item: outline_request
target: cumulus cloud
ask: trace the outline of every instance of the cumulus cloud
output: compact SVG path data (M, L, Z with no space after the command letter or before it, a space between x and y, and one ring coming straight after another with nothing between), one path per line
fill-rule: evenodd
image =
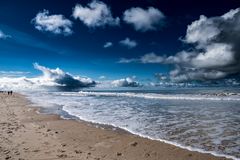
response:
M199 19L193 22L187 28L187 32L185 38L182 40L186 43L191 44L195 47L193 51L183 51L174 56L169 57L176 66L175 70L170 73L172 79L180 81L193 80L206 80L221 79L233 74L238 74L240 71L240 27L239 29L240 21L240 8L237 8L228 12L221 16L208 18L205 16L201 15Z
M103 47L104 48L108 48L113 46L113 43L111 42L106 42Z
M86 77L74 76L70 74L65 72L59 68L53 69L48 68L44 66L39 65L38 63L34 63L34 68L42 72L42 75L37 77L30 78L24 77L19 77L15 78L11 77L4 77L0 78L0 89L24 90L35 89L50 89L71 90L78 90L85 87L92 87L96 85L96 82Z
M58 68L54 69L50 69L46 67L42 66L37 63L34 63L34 68L38 70L42 71L43 75L41 78L43 79L41 80L45 80L52 83L55 83L57 87L58 86L67 89L79 89L79 88L95 86L95 81L94 81L89 78L76 76L72 76L71 74L65 72Z
M4 39L12 37L11 36L6 34L2 31L0 29L0 39Z
M153 7L149 7L148 9L143 9L138 7L134 7L127 10L123 13L123 20L127 23L133 25L133 26L135 29L135 30L143 32L150 30L156 30L164 24L165 15L159 10Z
M124 46L125 46L130 49L136 47L138 45L136 41L134 40L132 40L127 37L128 38L124 38L126 39L120 41L119 43Z
M127 77L127 78L120 79L112 81L111 84L115 87L137 87L141 86L140 83L134 80L134 76L132 79L131 77Z
M168 56L158 56L154 54L147 54L140 58L136 59L125 59L121 62L129 63L130 62L154 63L169 64L175 65L175 69L170 72L170 76L171 80L180 82L183 81L199 80L201 81L222 79L232 75L240 73L240 26L240 8L237 8L228 12L221 16L207 18L206 16L201 15L199 19L191 23L187 28L186 35L182 41L187 44L189 44L191 48L187 50L183 50L175 55L167 57Z
M79 4L76 5L73 10L73 16L75 19L79 19L81 21L86 25L93 28L96 27L101 27L106 25L113 26L117 26L120 24L120 20L118 17L114 18L113 18L110 7L109 7L104 3L100 1L94 0L85 7Z
M56 15L49 15L49 11L47 10L43 10L43 11L38 13L34 19L33 18L32 23L34 23L35 28L40 31L44 31L51 32L55 34L61 34L68 35L72 34L72 29L71 31L72 23L72 22L64 17L64 16L60 14Z

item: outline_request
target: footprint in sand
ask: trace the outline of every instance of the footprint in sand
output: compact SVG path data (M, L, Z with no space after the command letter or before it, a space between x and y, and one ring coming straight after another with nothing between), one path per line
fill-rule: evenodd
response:
M6 154L11 153L9 152L11 151L7 150L2 151L5 153L3 154Z
M138 143L137 142L133 142L129 144L134 147L138 145Z
M151 155L148 153L147 153L143 156L148 157Z
M117 151L117 156L122 156L122 153L118 152Z
M67 155L65 154L60 154L62 155L56 155L60 158L67 158Z
M65 147L67 145L65 144L61 144L62 147Z
M76 155L77 154L81 154L83 152L80 150L75 150Z
M59 149L56 151L63 153L67 151L64 150Z
M40 150L39 149L35 149L35 150L32 151L34 152L39 152Z

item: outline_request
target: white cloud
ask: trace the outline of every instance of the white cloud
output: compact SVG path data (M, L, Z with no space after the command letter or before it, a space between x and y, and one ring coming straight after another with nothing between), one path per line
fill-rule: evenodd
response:
M185 38L185 42L190 43L194 43L205 44L207 43L220 33L220 31L219 29L213 21L209 21L208 18L203 15L201 15L199 20L192 22L192 24L187 26L187 32Z
M96 85L96 82L86 77L74 76L70 74L65 72L59 68L53 69L48 68L40 65L36 63L34 63L34 68L42 72L41 76L31 78L21 77L13 78L15 77L8 76L0 78L0 89L24 90L34 89L34 90L38 89L42 90L43 89L52 89L57 90L55 89L66 90L78 90L81 88L87 87L91 87ZM21 72L16 72L19 73Z
M175 69L170 72L170 79L175 82L182 82L192 80L197 80L201 81L210 80L215 80L220 79L226 77L227 74L225 72L214 70L197 69L195 68L186 68L176 67Z
M188 26L186 35L184 41L185 43L194 44L195 48L191 52L187 51L183 51L172 57L176 61L172 61L177 65L176 69L172 73L172 79L181 81L184 80L208 80L219 79L224 78L232 74L236 74L240 72L240 34L240 8L237 8L228 12L221 16L213 17L208 18L204 16L200 16L199 20L194 21L191 25Z
M165 56L159 56L152 53L151 54L147 54L137 59L122 59L121 62L124 63L138 62L143 63L151 63L170 64L175 65L175 69L170 72L170 77L172 81L182 81L199 80L203 81L208 80L215 80L225 78L230 75L240 73L240 16L240 8L237 9L228 12L221 16L213 17L208 18L202 15L199 19L195 21L188 25L186 35L183 40L183 42L189 44L191 48L187 50L183 50L175 55L167 57Z
M167 75L160 73L155 73L155 77L157 80L164 81L168 80L168 75Z
M29 74L30 72L16 71L0 71L0 77L17 77Z
M56 15L49 15L49 11L47 10L43 10L43 11L38 13L34 19L32 21L34 24L36 29L40 31L46 31L51 32L55 34L61 34L68 35L72 34L72 29L71 31L72 23L72 22L64 17L64 16L60 14Z
M106 76L103 76L103 75L98 78L100 79L106 79Z
M127 37L128 38L124 38L126 39L120 41L119 43L124 46L125 46L130 49L136 47L137 46L137 42L134 40L132 40Z
M164 58L160 56L158 56L154 53L153 52L151 53L146 54L140 58L140 62L145 63L162 63L164 60Z
M226 20L231 19L233 19L235 15L239 13L240 9L240 8L236 8L238 9L232 9L228 12L221 16Z
M54 69L50 69L46 67L40 65L36 63L34 63L34 68L38 70L42 71L43 75L41 78L43 80L47 82L55 83L56 85L65 89L76 89L84 87L88 87L95 86L96 83L89 78L81 77L77 76L73 76L70 74L65 72L58 68Z
M99 27L107 25L112 26L117 26L120 24L120 20L118 17L114 18L113 19L112 14L110 8L104 3L100 1L94 0L85 7L79 4L76 5L73 10L73 17L80 20L86 25L93 28L95 27Z
M123 19L125 22L134 26L135 30L144 32L150 30L156 30L163 25L165 17L163 13L159 10L155 8L151 7L145 10L141 8L137 7L134 7L127 10L123 13Z
M111 84L115 87L137 87L141 86L139 82L135 81L134 78L128 77L126 78L120 79L112 81L112 83Z
M135 63L133 62L142 63L164 63L166 61L165 57L159 56L157 55L153 52L146 54L139 58L134 58L130 59L122 58L117 62L120 63Z
M111 42L106 42L103 47L104 48L108 48L113 46L113 43Z
M226 66L228 66L230 62L231 63L235 61L234 53L232 51L232 46L228 44L222 43L214 43L206 47L206 50L207 51L198 53L198 55L192 59L192 64L194 67L201 68L216 68Z
M0 29L0 39L4 39L12 37L11 36L6 34L2 31Z
M129 63L138 62L139 60L134 58L130 59L125 58L121 58L117 63Z

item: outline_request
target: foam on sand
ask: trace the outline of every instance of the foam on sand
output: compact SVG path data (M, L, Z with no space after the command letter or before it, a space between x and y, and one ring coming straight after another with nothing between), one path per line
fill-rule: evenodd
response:
M238 151L240 146L239 132L240 127L239 120L239 94L234 93L214 94L172 94L120 92L95 92L86 91L82 92L48 92L29 94L29 98L40 106L48 108L53 108L57 106L62 106L62 109L69 114L83 120L96 123L110 125L124 129L134 134L144 137L169 143L190 150L213 154L217 156L224 156L229 158L238 159L240 156Z

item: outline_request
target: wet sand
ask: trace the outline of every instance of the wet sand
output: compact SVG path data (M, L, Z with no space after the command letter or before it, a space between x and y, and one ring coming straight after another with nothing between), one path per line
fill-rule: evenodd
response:
M157 141L151 140L134 135L127 132L118 131L114 131L109 127L102 128L87 122L72 120L65 120L56 115L51 115L37 114L37 109L30 107L30 102L23 96L15 93L11 96L1 93L0 94L0 159L33 160L52 160L56 159L79 160L223 160L227 158L216 157L212 155L189 151L172 145Z

